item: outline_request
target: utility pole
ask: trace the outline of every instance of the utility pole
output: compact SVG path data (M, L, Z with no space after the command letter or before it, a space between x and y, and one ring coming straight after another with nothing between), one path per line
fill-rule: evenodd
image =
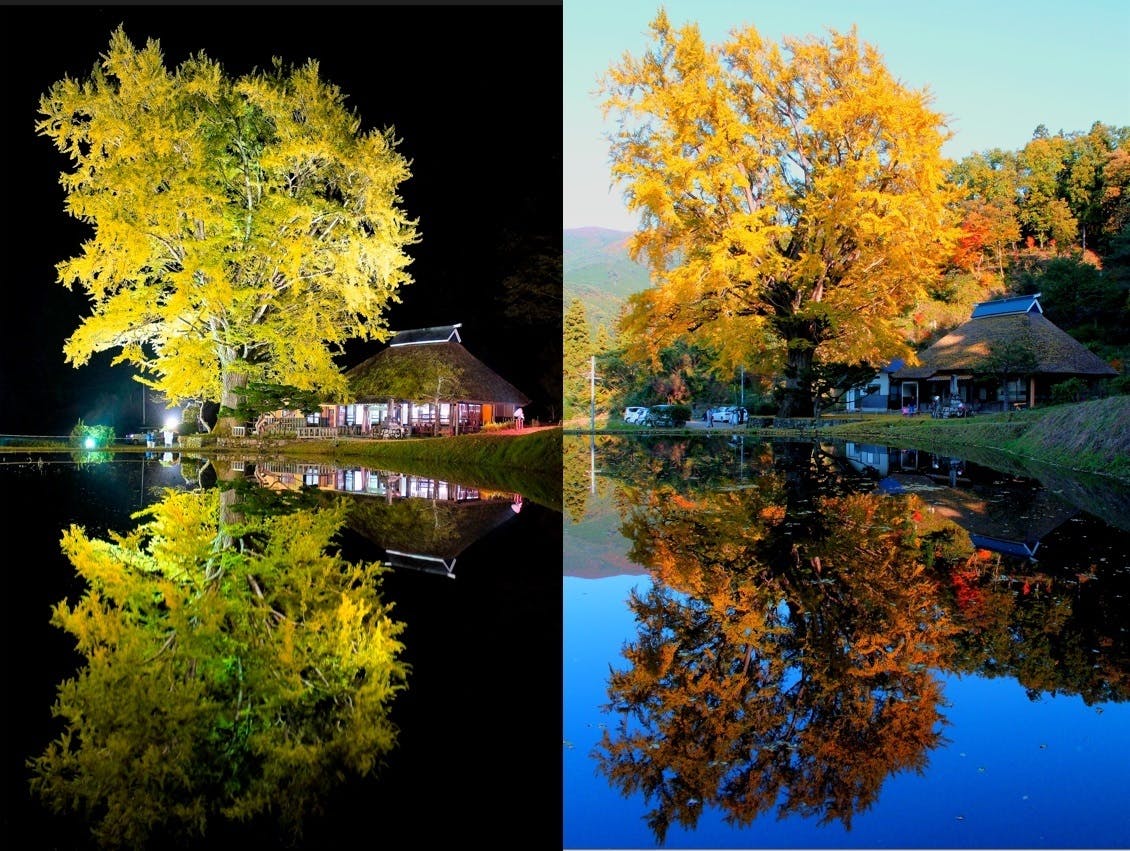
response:
M590 355L590 369L589 373L590 383L590 431L595 434L595 384L597 377L595 371L595 355Z
M593 432L590 436L590 492L595 495L596 491L595 464L595 435Z

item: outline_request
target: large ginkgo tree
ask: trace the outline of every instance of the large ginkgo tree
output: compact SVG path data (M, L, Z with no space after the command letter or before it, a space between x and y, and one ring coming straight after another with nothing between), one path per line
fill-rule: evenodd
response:
M621 329L642 358L681 338L707 342L721 353L723 367L745 366L785 378L781 414L812 412L813 364L881 364L897 354L910 355L896 320L910 309L950 254L953 226L941 147L947 137L943 116L931 110L929 92L907 88L889 73L878 51L851 32L767 42L753 26L734 29L724 44L708 46L695 23L675 28L661 9L650 25L651 45L639 58L627 54L602 77L600 89L606 114L616 118L611 142L611 174L641 222L629 245L633 258L647 261L654 286L633 298Z
M398 186L412 175L392 128L364 131L339 88L321 78L317 61L289 68L276 58L271 68L230 79L219 64L200 53L170 71L156 40L139 49L119 27L87 80L58 80L40 100L36 130L70 158L70 168L61 174L68 213L92 227L78 254L57 265L59 282L89 294L90 310L63 346L66 360L78 368L100 351L117 352L113 362L135 365L139 379L173 401L220 401L222 413L239 405L235 390L251 380L319 391L328 399L340 399L347 385L332 357L347 339L387 339L386 308L410 280L406 247L418 240L416 224L402 209Z

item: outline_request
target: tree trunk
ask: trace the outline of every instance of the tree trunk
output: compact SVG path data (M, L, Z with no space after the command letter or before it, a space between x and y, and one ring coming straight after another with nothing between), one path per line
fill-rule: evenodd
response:
M245 388L248 380L246 373L232 369L225 369L222 374L223 388L221 399L221 413L213 430L215 434L223 436L231 436L233 426L243 425L242 420L231 412L240 406L241 398L235 391L236 388Z
M815 347L805 340L800 341L791 338L788 342L788 354L785 372L785 385L778 411L778 416L783 418L812 416L813 412L813 400L809 377Z

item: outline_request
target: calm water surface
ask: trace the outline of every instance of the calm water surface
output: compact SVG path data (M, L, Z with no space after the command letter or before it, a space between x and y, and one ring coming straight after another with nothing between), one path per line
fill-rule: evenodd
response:
M564 848L1126 848L1130 835L1130 496L1108 482L1018 468L1001 458L960 459L882 446L691 439L566 437L564 534Z
M8 548L6 644L11 665L6 717L4 826L9 846L27 849L445 847L485 841L499 848L560 846L559 749L544 697L559 692L559 670L547 651L561 640L555 573L561 550L561 511L512 494L393 472L296 464L212 464L178 455L130 456L78 464L70 456L0 456ZM51 622L63 602L87 617L70 632ZM65 554L60 541L73 523L82 529ZM48 759L70 722L77 733ZM340 524L323 520L341 499ZM143 540L120 537L149 523ZM376 572L357 567L378 561L391 567Z

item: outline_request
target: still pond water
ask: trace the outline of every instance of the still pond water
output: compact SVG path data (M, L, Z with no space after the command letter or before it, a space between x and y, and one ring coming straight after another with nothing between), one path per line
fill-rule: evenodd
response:
M882 446L697 439L567 437L564 494L563 796L565 848L1127 848L1130 836L1130 494L1106 481L1020 468L998 457L953 458Z
M297 464L226 464L162 453L152 456L0 456L7 549L5 643L9 665L5 745L5 846L19 849L234 848L460 847L485 841L496 847L560 847L560 750L546 695L560 692L557 566L561 551L562 512L526 497L394 472Z

